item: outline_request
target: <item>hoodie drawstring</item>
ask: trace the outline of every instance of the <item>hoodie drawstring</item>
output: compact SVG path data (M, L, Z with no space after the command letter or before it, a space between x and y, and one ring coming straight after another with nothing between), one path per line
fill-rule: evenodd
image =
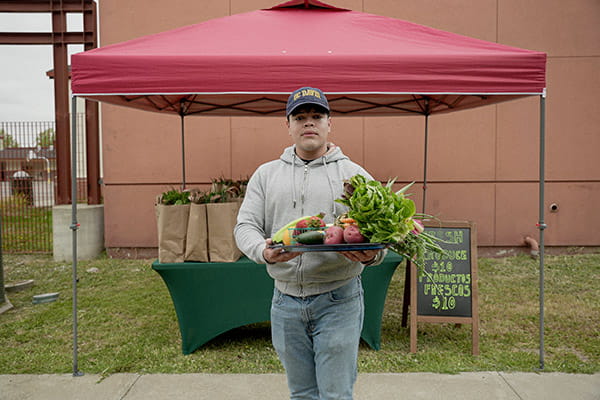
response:
M335 199L335 191L333 186L333 182L329 172L327 161L327 153L321 157L323 157L323 163L330 190L332 200L332 204L331 213L334 220L337 216L336 214ZM297 201L296 197L295 172L295 167L297 156L295 153L295 146L292 150L292 158L290 166L291 175L292 203L292 207L296 209ZM340 166L337 162L338 176L341 176L340 171ZM332 148L328 150L330 152L334 149Z
M291 167L291 176L292 198L292 202L293 208L296 208L296 201L295 180L295 166L296 156L294 151L292 158Z
M337 217L335 211L335 194L332 181L328 170L327 163L327 155L323 156L323 162L325 171L328 181L331 194L332 198L332 209L331 211L334 221L336 217Z

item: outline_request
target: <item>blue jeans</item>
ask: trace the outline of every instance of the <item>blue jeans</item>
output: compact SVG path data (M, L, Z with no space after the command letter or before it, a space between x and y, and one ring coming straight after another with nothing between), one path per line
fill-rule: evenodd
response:
M364 315L363 292L360 275L344 286L323 294L303 298L286 295L275 289L271 310L271 324L273 345L285 369L292 400L306 399L315 400L333 399L340 400L352 399L353 388L357 375L357 364L358 350Z

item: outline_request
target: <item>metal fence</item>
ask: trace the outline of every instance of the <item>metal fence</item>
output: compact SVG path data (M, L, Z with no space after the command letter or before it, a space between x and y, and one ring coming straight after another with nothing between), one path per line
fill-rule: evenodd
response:
M0 202L2 245L2 251L9 253L52 253L52 209L56 201L56 178L55 125L53 121L24 121L22 122L0 122ZM87 200L87 188L85 176L85 116L78 114L77 119L78 145L78 156L77 179L78 186L77 201Z

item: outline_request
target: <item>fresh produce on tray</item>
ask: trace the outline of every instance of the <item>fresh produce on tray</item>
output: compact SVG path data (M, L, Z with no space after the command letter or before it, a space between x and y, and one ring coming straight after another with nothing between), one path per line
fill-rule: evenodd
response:
M291 221L276 232L272 237L273 243L282 243L285 245L292 245L293 237L309 230L315 230L319 228L324 228L325 224L323 220L324 214L321 213L315 216L303 216Z
M292 245L310 245L323 244L332 245L343 244L364 243L368 241L361 233L356 221L345 214L337 218L334 224L326 225L323 220L324 214L321 213L314 216L305 216L291 221L274 234L272 239L274 243L282 244L287 246Z
M275 244L296 252L301 246L311 246L323 251L334 251L338 248L342 251L353 249L363 249L359 244L371 245L364 248L380 248L389 247L394 251L412 260L422 269L425 252L430 251L440 254L444 252L438 244L439 239L427 233L420 219L429 217L422 214L417 214L414 202L405 196L405 192L412 184L405 186L397 192L392 191L393 179L383 186L380 181L371 181L359 174L344 182L344 194L336 201L348 207L348 211L336 218L334 224L326 225L323 220L324 214L301 217L290 222L280 229L272 238Z

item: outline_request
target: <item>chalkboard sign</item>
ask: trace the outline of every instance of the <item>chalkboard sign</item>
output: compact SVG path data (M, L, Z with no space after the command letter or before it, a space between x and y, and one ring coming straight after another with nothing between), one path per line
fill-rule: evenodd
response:
M478 316L477 259L476 230L474 224L470 222L447 221L435 224L426 224L426 232L441 239L440 246L446 251L444 255L429 253L425 254L424 272L417 272L416 266L412 263L408 262L410 286L410 347L412 354L417 352L417 322L472 324L472 355L479 355L479 338L478 334L479 320Z
M421 272L417 279L417 315L472 317L472 296L471 249L470 227L427 227L426 232L442 240L440 244L446 252L442 255L431 252L425 253L425 272Z

